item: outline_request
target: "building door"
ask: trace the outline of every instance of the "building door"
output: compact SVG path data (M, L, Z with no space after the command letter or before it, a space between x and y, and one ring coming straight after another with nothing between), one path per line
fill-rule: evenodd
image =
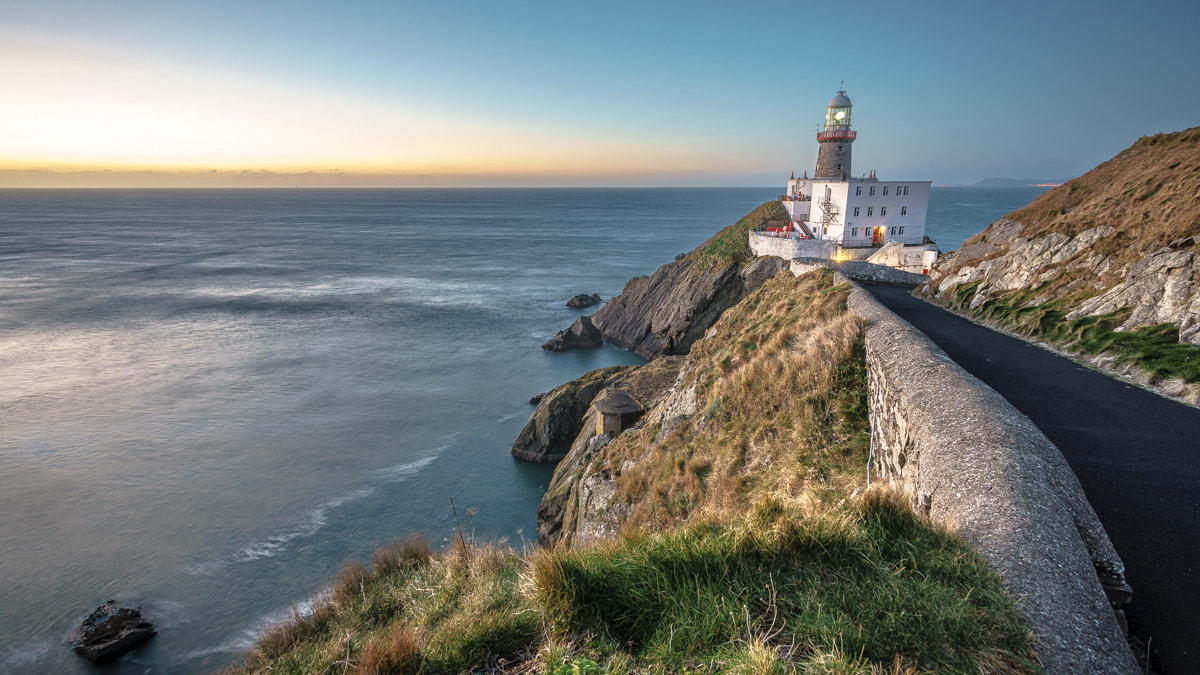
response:
M872 245L875 246L882 244L884 237L886 227L876 227L873 231Z

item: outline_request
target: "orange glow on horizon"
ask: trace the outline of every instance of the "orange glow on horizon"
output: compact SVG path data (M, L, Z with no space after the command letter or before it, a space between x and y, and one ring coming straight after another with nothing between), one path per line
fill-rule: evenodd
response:
M443 111L336 96L171 64L145 56L76 45L10 43L0 47L0 89L6 92L5 106L0 107L0 128L15 131L0 136L0 187L42 187L88 185L209 185L223 182L290 183L301 177L320 181L370 184L419 183L432 177L451 182L474 179L563 183L581 180L737 173L722 152L677 140L619 136L583 129L517 124Z

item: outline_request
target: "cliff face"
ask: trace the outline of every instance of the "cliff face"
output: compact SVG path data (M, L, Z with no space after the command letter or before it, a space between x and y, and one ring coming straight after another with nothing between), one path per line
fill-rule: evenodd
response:
M1113 159L1001 219L937 262L919 292L926 298L996 325L1093 356L1130 372L1140 368L1148 382L1169 381L1173 394L1196 399L1189 387L1200 380L1200 370L1186 364L1191 358L1176 348L1171 359L1148 360L1132 352L1147 351L1138 341L1200 346L1200 162L1200 127L1176 133L1143 138ZM1095 343L1102 330L1108 346Z
M726 309L736 304L765 281L787 268L787 262L777 258L757 258L745 263L735 262L714 266L698 256L692 256L661 267L652 275L634 278L627 283L622 293L601 307L591 318L607 342L630 349L647 358L685 354Z
M768 222L787 218L786 212L777 200L763 204L734 224L725 228L677 261L662 266L651 275L632 278L620 294L597 310L589 319L605 341L632 350L649 360L664 355L684 355L725 310L739 302L764 282L786 268L787 262L777 259L756 258L749 250L748 235L751 230ZM560 333L544 347L559 352L574 348L591 348L600 344L575 344L573 339L578 331L573 328Z
M559 386L542 396L534 412L514 443L511 452L516 458L541 463L554 463L566 456L575 438L583 430L584 417L596 397L607 387L620 381L621 377L636 369L636 366L617 366L591 371L577 379Z
M599 413L594 405L588 405L579 417L580 425L578 431L570 440L569 450L559 463L538 510L538 533L543 543L552 544L561 540L568 545L581 541L602 538L615 533L624 515L620 508L610 509L609 503L614 491L613 471L590 471L592 460L613 437L598 434ZM653 411L668 397L677 383L685 361L682 357L662 357L648 364L630 368L611 380L607 386L628 393L646 409Z

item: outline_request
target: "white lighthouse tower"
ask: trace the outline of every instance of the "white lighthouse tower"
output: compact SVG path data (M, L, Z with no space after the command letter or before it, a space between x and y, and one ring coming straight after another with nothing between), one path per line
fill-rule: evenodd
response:
M772 249L771 255L778 255L779 246L766 243L763 238L796 240L787 250L795 250L796 254L783 257L824 257L840 259L865 259L910 271L925 272L937 257L937 245L925 238L925 225L931 181L880 181L873 172L856 177L851 174L851 155L857 132L851 129L852 103L844 90L839 90L827 107L823 128L815 135L820 147L813 176L792 177L781 200L791 221L785 226L752 233L750 245Z

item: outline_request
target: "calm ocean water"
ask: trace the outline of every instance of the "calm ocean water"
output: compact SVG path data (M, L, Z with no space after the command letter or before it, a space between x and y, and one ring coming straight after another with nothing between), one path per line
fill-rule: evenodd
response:
M347 558L367 558L376 545L419 531L439 545L453 532L452 497L464 519L471 508L476 536L522 545L536 540L535 511L551 469L514 461L507 452L529 413L527 398L593 368L641 361L621 349L548 355L538 345L580 314L561 305L576 292L616 295L630 276L649 273L781 191L749 189L542 190L0 191L0 510L0 603L11 609L0 618L0 672L91 673L66 647L65 637L91 609L109 599L142 606L161 634L109 673L191 673L224 667L271 620L312 595ZM948 251L997 217L1026 203L1042 190L934 189L928 232Z

